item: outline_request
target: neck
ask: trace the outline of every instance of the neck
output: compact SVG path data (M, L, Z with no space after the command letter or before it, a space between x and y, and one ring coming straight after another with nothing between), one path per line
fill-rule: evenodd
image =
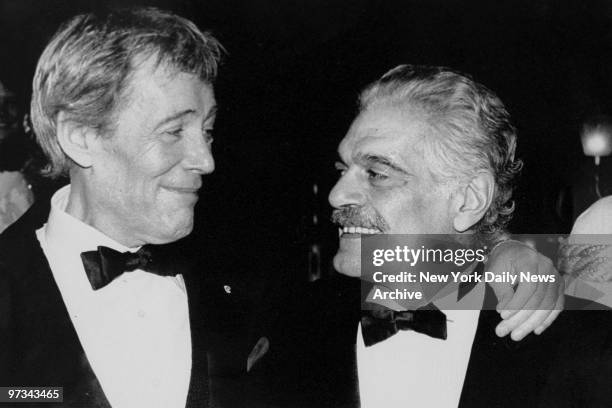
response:
M127 247L132 248L146 244L138 240L125 234L125 226L117 226L117 217L107 214L102 207L97 206L96 193L89 183L81 177L71 174L71 184L70 193L65 211L72 216L96 229L115 241Z

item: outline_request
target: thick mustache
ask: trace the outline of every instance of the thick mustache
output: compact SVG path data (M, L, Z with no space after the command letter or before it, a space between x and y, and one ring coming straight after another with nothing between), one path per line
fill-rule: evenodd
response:
M345 208L334 210L331 217L331 221L335 224L345 227L362 227L366 228L377 229L382 232L386 231L388 227L384 219L379 214L374 211L366 211L361 207L345 207Z

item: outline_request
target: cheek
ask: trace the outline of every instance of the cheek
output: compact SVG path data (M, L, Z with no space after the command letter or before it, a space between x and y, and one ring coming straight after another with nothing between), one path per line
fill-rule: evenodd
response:
M452 227L451 216L448 197L439 193L431 193L428 197L420 202L419 216L422 221L422 225L423 233L432 234L450 234L455 231Z
M173 195L159 187L166 185L176 185L175 180L179 179L181 171L178 165L179 160L172 160L171 156L158 155L152 156L144 156L132 162L128 169L125 183L131 190L126 193L139 196L144 200L149 202L153 201L168 202L172 201Z
M376 196L376 200L373 201L375 209L385 221L389 229L388 233L403 234L418 233L418 226L427 210L427 204L422 195L405 187L385 192Z
M405 234L412 234L427 233L426 223L430 218L429 210L424 200L416 198L405 201L402 206L396 209L394 213L394 222L396 226L394 229L396 233Z
M401 234L429 234L447 231L444 227L447 216L445 208L445 200L434 192L428 191L404 191L399 197L389 198L385 201L380 200L379 212L388 224L390 228L390 233Z
M172 199L173 195L166 192L162 187L169 187L190 185L192 177L182 166L182 158L177 154L168 153L159 155L147 161L143 167L142 177L149 188L154 189L158 195Z

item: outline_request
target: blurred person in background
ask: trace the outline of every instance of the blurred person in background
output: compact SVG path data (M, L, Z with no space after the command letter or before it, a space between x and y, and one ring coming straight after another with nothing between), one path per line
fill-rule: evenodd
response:
M0 82L0 233L4 230L24 213L31 205L34 199L31 187L22 172L27 162L29 153L28 141L19 124L15 95Z

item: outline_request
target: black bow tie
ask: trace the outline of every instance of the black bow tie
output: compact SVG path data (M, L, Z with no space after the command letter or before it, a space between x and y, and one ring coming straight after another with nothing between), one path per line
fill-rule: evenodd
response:
M370 346L380 342L394 335L400 330L412 330L436 338L446 340L447 336L446 315L434 306L430 305L415 311L403 311L399 312L388 309L366 310L362 311L361 325L364 342L366 346Z
M145 245L136 252L119 252L110 248L102 246L98 247L97 251L89 251L81 253L81 257L87 275L91 285L94 290L100 289L108 284L124 272L130 272L138 269L164 276L177 274L164 272L160 265L160 260L153 256L153 247L149 245Z

